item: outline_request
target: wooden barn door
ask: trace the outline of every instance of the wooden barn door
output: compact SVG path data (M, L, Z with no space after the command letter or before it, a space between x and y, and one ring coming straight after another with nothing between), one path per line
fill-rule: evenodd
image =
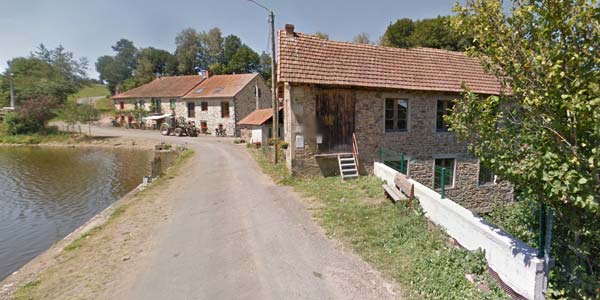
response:
M318 90L316 100L316 109L318 133L322 138L321 144L318 145L320 153L328 153L351 152L352 148L352 135L354 131L355 121L355 99L354 94L351 90L331 89Z

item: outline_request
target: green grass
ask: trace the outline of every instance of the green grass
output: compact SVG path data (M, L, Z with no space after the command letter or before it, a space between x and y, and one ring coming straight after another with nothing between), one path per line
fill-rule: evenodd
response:
M484 256L482 252L470 252L450 244L446 235L441 229L429 223L421 211L417 200L413 207L403 204L395 205L384 199L380 179L368 176L363 176L356 180L343 181L338 177L292 178L284 165L271 165L260 151L250 150L264 171L278 183L293 186L295 190L308 197L315 200L317 209L312 211L328 235L337 239L348 245L366 261L386 275L395 279L402 287L405 299L508 299L487 272ZM472 274L477 283L475 285L466 279L465 274Z
M18 290L17 290L13 296L13 300L30 300L34 298L31 295L32 291L38 286L40 285L41 281L37 280L35 280L26 284Z
M28 134L12 135L3 133L0 129L0 144L11 144L32 145L46 143L64 143L71 142L75 141L75 135L60 132L43 134L45 133Z
M101 84L93 84L91 85L85 86L78 91L78 92L74 94L69 96L68 100L76 100L80 98L89 97L95 97L104 96L108 97L110 96L110 92L106 86Z

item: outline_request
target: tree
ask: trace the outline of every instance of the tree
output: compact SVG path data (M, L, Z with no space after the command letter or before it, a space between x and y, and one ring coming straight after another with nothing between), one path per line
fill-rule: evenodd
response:
M457 51L463 51L469 46L472 39L467 35L460 34L451 27L450 22L450 17L446 16L439 16L432 19L426 19L414 21L406 18L398 20L394 23L389 25L381 40L381 44L385 46L405 48L416 47L425 47L443 49Z
M136 66L133 77L128 78L123 82L122 86L125 91L145 84L153 80L158 76L169 76L177 74L176 66L177 62L176 58L172 54L165 50L150 47L141 49L138 53Z
M201 61L204 67L209 65L223 63L223 59L224 41L221 30L217 27L214 27L207 32L203 32L200 34L201 44Z
M134 45L132 41L125 39L121 39L112 46L113 51L115 51L115 56L103 56L99 57L95 65L97 71L101 80L107 82L108 87L112 94L115 94L117 90L128 78L132 77L137 65L137 60L138 50Z
M329 35L326 33L318 31L317 33L316 31L314 35L320 38L325 40L329 40Z
M600 27L599 22L600 8L596 0L576 0L554 1L548 0L514 1L511 14L507 16L501 0L468 0L465 5L456 7L457 14L452 26L461 33L474 37L475 44L468 49L468 53L480 59L488 71L496 75L508 89L506 94L497 96L479 96L467 91L462 99L458 102L447 120L460 139L469 142L471 152L501 177L512 182L521 199L532 199L553 208L557 225L554 229L561 240L553 245L552 251L557 262L550 275L550 296L583 299L591 299L599 296L600 248L600 160L600 70Z
M91 126L93 122L99 120L100 114L98 110L92 105L88 104L82 104L78 105L78 112L79 118L78 120L82 123L87 123L88 125L88 131L90 136L92 135Z
M259 65L260 59L257 53L253 51L250 47L246 45L242 45L238 50L232 57L228 63L227 68L228 73L248 73L257 72L259 69Z
M45 127L48 122L54 115L53 109L56 107L56 101L49 96L41 96L29 99L22 102L14 113L7 114L4 121L8 133L15 135L17 134L36 133L44 130Z
M360 44L371 44L371 42L368 34L363 32L357 35L353 38L353 43Z
M266 80L266 84L270 87L271 87L272 78L271 73L272 75L271 60L271 56L265 52L262 52L260 56L259 57L259 69L258 71L261 76Z
M415 28L414 22L411 19L405 18L397 20L395 23L389 25L386 30L381 40L382 45L387 46L394 47L407 48L413 46L410 40L410 36L411 36Z
M177 60L179 74L186 75L196 74L201 65L200 57L202 40L200 34L194 29L188 28L181 31L177 36L175 40L176 46L175 56Z
M221 63L228 63L239 49L242 47L242 43L240 38L234 35L229 35L224 39L223 48L223 55Z
M74 130L75 126L79 120L79 116L78 105L76 102L69 102L64 105L62 109L60 109L58 113L58 117L66 124L66 131L69 132L72 130Z

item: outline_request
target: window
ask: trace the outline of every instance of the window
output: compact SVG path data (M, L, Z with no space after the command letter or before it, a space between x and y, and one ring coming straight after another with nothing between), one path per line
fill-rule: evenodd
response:
M257 90L257 97L261 98L259 97L261 97L261 90L259 87Z
M208 102L204 101L202 102L201 103L201 111L208 111Z
M188 118L195 118L195 102L187 102L187 108Z
M222 118L226 118L230 117L229 106L229 102L223 101L225 102L221 102L221 116Z
M155 113L161 113L161 99L157 98L152 98L151 109L152 112Z
M444 168L446 169L445 174L445 187L452 187L454 184L454 180L455 158L445 158L443 159L435 159L434 176L434 189L439 189L441 186L442 173L442 169Z
M143 100L139 100L138 103L140 109L144 109L145 107L145 101Z
M120 109L120 110L124 110L125 106L125 105L124 101L120 101L119 105Z
M408 101L400 99L385 99L385 132L402 131L407 131L408 105Z
M220 93L224 88L222 87L218 87L212 92L215 94Z
M479 177L479 185L485 185L494 184L496 183L495 176L490 169L489 169L483 165L480 164Z
M175 99L170 99L169 101L170 105L170 109L172 110L175 110L176 108L176 101Z
M205 88L199 88L195 90L195 93L198 94L202 93L204 89Z
M448 130L448 126L444 120L444 116L445 116L450 114L450 109L452 109L454 105L453 101L447 100L438 100L437 102L436 123L436 131L441 132L447 132Z

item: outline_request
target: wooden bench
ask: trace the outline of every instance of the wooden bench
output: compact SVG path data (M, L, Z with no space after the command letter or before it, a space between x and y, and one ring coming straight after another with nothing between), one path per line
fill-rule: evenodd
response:
M386 194L395 202L404 200L408 200L411 204L414 197L414 184L410 183L407 176L403 174L399 174L395 177L393 185L385 184L382 186Z

